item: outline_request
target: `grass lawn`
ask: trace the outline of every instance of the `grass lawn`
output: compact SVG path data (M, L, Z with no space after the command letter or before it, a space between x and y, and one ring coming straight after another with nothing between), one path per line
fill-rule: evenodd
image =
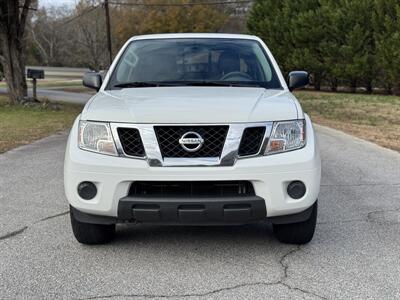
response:
M0 153L4 152L20 145L28 144L35 140L45 137L51 134L59 132L70 128L75 118L82 111L82 106L70 104L60 104L60 109L56 110L49 108L44 108L40 106L29 107L8 105L6 96L0 96Z
M348 133L373 142L385 147L400 151L400 97L396 96L374 95L323 92L305 91L297 91L295 93L302 105L305 112L309 114L314 122L344 131Z

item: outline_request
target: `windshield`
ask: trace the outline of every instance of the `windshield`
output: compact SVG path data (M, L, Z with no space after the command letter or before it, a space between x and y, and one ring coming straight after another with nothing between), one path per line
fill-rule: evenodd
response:
M184 38L182 39L167 39L139 40L131 42L125 50L113 72L107 88L114 89L129 87L201 85L208 86L250 86L278 89L282 87L270 61L262 47L257 41L244 39L206 38Z

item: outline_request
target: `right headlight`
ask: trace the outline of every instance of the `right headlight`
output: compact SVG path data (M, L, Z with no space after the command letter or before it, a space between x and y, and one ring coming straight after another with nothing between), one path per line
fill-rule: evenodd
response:
M264 155L279 153L299 149L305 146L306 142L305 129L305 120L294 120L292 121L284 121L274 122L272 130Z
M79 131L78 144L80 149L86 150L103 154L118 156L114 141L111 131L109 123L100 122L80 121L79 126Z

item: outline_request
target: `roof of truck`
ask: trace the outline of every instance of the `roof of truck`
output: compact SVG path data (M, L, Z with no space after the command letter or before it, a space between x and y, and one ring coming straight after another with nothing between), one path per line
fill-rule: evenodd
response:
M165 34L154 34L144 35L134 36L129 40L149 39L153 39L186 38L222 38L237 39L241 39L260 40L257 36L251 35L239 34L217 33L169 33Z

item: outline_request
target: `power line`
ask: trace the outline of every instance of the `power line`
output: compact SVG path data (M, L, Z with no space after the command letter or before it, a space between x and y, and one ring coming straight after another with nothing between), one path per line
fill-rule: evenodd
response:
M115 5L128 6L132 6L153 7L167 7L186 6L207 5L222 5L241 4L245 4L254 2L254 0L233 0L229 1L225 1L205 2L199 2L177 3L147 3L149 4L141 3L131 3L123 2L109 1L109 4Z
M147 3L149 4L141 3L130 3L124 2L108 1L108 4L125 6L158 7L168 7L185 6L208 5L222 5L241 4L245 4L254 2L254 0L230 0L226 1L203 2L174 3ZM63 26L66 25L100 7L100 5L96 5L89 8L83 11L79 14L64 22L59 25ZM100 4L104 7L104 3Z

